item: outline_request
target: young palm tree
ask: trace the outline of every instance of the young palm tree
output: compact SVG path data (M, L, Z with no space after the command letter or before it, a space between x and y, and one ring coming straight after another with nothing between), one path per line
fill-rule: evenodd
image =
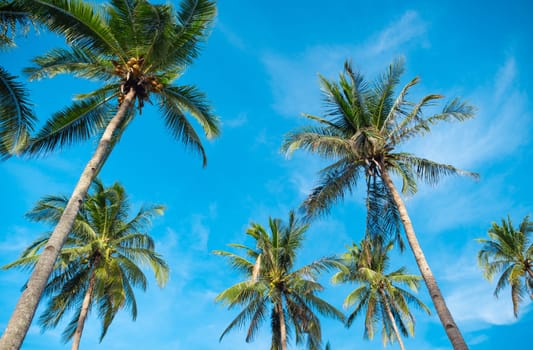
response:
M382 322L382 336L384 344L397 340L401 349L405 349L401 336L414 335L414 318L409 309L409 304L413 304L430 314L429 308L413 294L400 286L404 285L416 292L419 286L420 276L407 274L404 267L389 273L385 272L389 265L389 258L388 253L393 247L392 241L383 245L380 239L371 239L367 237L358 245L354 243L342 257L343 264L338 272L332 277L333 283L359 283L360 285L347 296L343 305L348 308L355 304L354 310L347 319L347 327L351 326L354 319L362 312L366 312L364 336L372 340L375 332L375 326L378 322Z
M442 176L459 174L476 177L478 175L460 170L450 165L441 164L396 150L407 140L428 133L432 125L441 121L456 120L462 121L474 116L474 108L456 98L444 106L443 111L425 118L422 112L426 106L434 106L441 95L429 94L416 103L406 100L409 89L420 81L416 77L405 85L395 98L394 91L404 70L403 60L397 60L390 65L389 70L370 85L347 61L338 83L319 76L324 93L326 106L325 117L304 115L320 124L312 127L305 127L287 135L283 148L289 155L299 147L335 161L320 172L320 185L314 189L303 204L308 216L326 213L333 204L342 199L345 194L352 191L361 176L366 178L369 196L379 196L373 203L393 203L392 219L400 218L408 241L441 321L454 349L468 349L466 344L446 304L416 236L405 205L391 177L396 174L402 179L402 193L416 193L416 179L434 185Z
M32 106L28 99L28 93L24 85L16 79L19 78L11 74L4 68L0 66L0 159L5 159L18 152L23 148L29 137L30 133L33 129L36 118L32 109ZM27 10L20 3L13 1L0 1L0 48L4 49L15 46L14 38L17 33L26 32L29 28L32 22Z
M36 66L28 70L33 79L53 76L60 73L70 73L82 78L97 79L103 82L103 87L83 96L71 106L55 114L31 140L25 152L31 155L41 155L61 147L101 134L96 150L84 169L67 205L36 266L8 324L0 344L0 348L10 350L19 348L29 327L37 305L60 250L69 232L90 185L122 134L137 112L141 112L146 101L154 98L170 133L201 154L205 165L206 159L201 140L186 116L186 111L198 121L208 138L218 136L218 120L213 114L202 93L193 86L174 84L189 63L198 55L200 43L205 40L216 11L214 3L208 0L183 0L179 12L175 13L171 5L153 5L144 0L113 0L107 5L88 3L78 0L29 0L31 5L32 14L51 30L66 37L69 47L52 50L47 54L35 59Z
M168 277L168 266L159 254L155 252L153 239L146 233L152 217L163 214L164 207L158 205L142 208L133 218L129 219L129 203L123 187L117 183L106 189L97 179L93 185L93 193L89 194L75 220L72 231L67 239L44 291L44 295L50 298L47 306L39 320L44 329L56 327L70 310L74 310L73 317L63 333L64 342L72 339L72 350L78 349L85 321L91 309L96 308L102 320L102 330L100 341L104 337L110 324L119 310L125 307L129 308L133 320L137 315L137 307L133 287L139 287L145 290L147 286L147 280L139 265L148 265L153 271L159 285L163 287ZM31 220L53 224L59 220L69 199L63 196L48 196L39 201L27 215ZM34 267L51 235L47 235L33 242L22 254L19 259L3 267L5 268L20 267L30 269Z
M481 249L478 254L478 261L483 270L486 278L491 280L495 274L500 274L494 293L497 298L501 290L509 284L511 287L511 293L514 315L518 318L518 309L519 305L527 294L533 299L533 242L532 238L533 230L533 222L529 220L529 216L525 216L517 230L513 225L510 218L502 219L502 224L501 226L494 222L488 232L489 239L481 238L477 241L483 244Z
M237 327L241 327L248 323L246 342L252 341L260 326L270 314L272 338L271 350L287 350L288 334L292 328L295 344L301 343L306 335L308 349L321 349L321 328L317 313L343 320L343 314L315 294L324 289L317 281L318 273L333 266L334 262L328 259L317 260L298 269L293 269L297 251L301 246L308 225L299 224L291 211L288 224L284 224L278 219L269 219L270 234L261 225L253 223L246 233L256 241L256 247L250 247L239 244L230 244L230 246L244 250L245 255L241 256L227 251L215 251L214 253L228 258L234 268L246 274L246 280L235 284L218 295L216 299L231 308L242 305L243 309L224 331L221 336L220 340L230 331Z

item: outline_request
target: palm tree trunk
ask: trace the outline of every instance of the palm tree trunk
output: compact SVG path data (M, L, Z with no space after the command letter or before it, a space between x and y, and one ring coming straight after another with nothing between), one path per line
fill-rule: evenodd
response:
M281 298L280 301L277 305L278 312L280 325L280 337L281 349L283 350L287 350L287 333L286 328L285 317L283 307L283 302Z
M440 320L452 345L455 350L467 350L468 347L447 306L433 274L418 241L405 205L399 194L386 169L382 165L381 170L381 176L385 184L389 190L398 209L407 239L415 258L417 264L427 287Z
M380 293L383 299L383 303L387 314L390 320L401 350L405 350L404 344L396 324L394 317L390 308L389 301L386 295L383 290L380 290Z
M87 317L94 288L95 281L96 279L96 275L94 269L93 270L89 281L89 285L83 300L82 305L81 311L79 316L76 330L73 336L72 350L78 350L81 339L81 337L83 330L85 321Z
M125 117L135 97L135 92L132 88L127 94L122 105L107 126L92 157L85 167L75 187L62 215L38 261L8 323L5 331L0 342L0 350L19 350L33 318L42 294L60 251L71 229L78 212L87 193L89 187L111 150L110 146L113 135Z

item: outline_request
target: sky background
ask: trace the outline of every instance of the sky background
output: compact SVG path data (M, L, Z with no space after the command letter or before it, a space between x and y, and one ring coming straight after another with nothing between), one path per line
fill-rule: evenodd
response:
M451 1L437 2L277 0L265 1L223 0L218 3L218 14L212 33L200 56L183 77L182 83L193 83L206 93L222 123L222 137L205 143L209 164L204 170L199 156L191 153L168 135L155 109L146 108L130 126L108 160L100 176L106 185L120 180L136 208L145 203L162 203L168 208L164 216L154 220L151 234L171 268L170 282L160 290L151 277L148 292L137 291L139 318L133 323L126 311L118 315L102 343L98 345L100 322L91 314L81 341L81 349L268 349L270 337L268 321L254 342L246 345L244 332L232 332L219 343L218 337L239 310L229 311L213 301L216 295L242 278L221 257L211 254L214 249L226 249L228 243L248 243L244 233L251 221L266 225L269 216L286 219L290 210L298 207L315 183L318 170L327 163L299 151L289 160L278 151L285 133L307 122L300 113L321 114L321 97L317 73L335 80L347 58L371 80L383 71L392 60L402 55L407 62L402 84L418 75L422 79L410 95L413 99L429 93L441 93L448 97L460 96L479 108L476 118L467 122L441 125L430 135L406 145L404 149L428 158L480 173L482 179L446 178L436 187L421 186L419 193L405 200L418 237L450 308L471 349L528 348L533 315L530 305L523 304L518 320L513 317L510 291L506 289L498 300L492 294L495 285L484 280L475 260L479 246L475 238L484 237L491 223L510 215L516 225L533 209L533 191L531 187L532 132L533 28L530 22L531 4L526 1ZM70 194L96 143L96 139L40 159L10 159L0 164L0 192L3 202L0 214L0 266L13 261L30 242L50 228L25 221L24 215L38 199L47 194ZM363 192L358 190L333 209L329 215L311 223L297 266L344 250L347 245L362 238L365 217ZM96 85L63 76L28 84L40 121L69 104L74 94L88 91ZM31 58L63 43L55 37L43 33L17 39L18 49L0 53L0 64L16 75L29 64ZM362 320L356 321L349 330L338 322L323 319L323 336L335 350L383 348L379 333L373 341L364 340ZM407 349L452 349L434 311L432 317L416 311L416 337L404 339ZM29 273L22 271L0 271L0 329L4 329ZM42 333L37 325L32 325L22 348L26 350L68 349L70 345L60 343L61 327ZM340 309L344 298L354 286L332 286L326 274L321 280L326 288L322 296ZM392 258L391 269L406 265L411 273L419 273L409 250ZM431 306L425 286L418 296Z

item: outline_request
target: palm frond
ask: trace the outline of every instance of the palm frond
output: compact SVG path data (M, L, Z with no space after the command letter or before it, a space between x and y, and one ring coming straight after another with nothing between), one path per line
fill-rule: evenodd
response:
M71 46L70 49L60 48L51 50L44 55L36 57L32 61L35 66L25 68L24 72L29 75L29 80L36 80L44 78L51 78L59 74L72 74L77 77L91 79L97 79L108 82L116 78L112 74L112 70L113 66L109 60L105 60L91 51L83 47Z
M37 0L32 2L32 15L50 30L65 37L68 43L75 46L82 47L99 54L106 54L110 52L122 52L121 47L114 36L106 22L102 13L97 12L92 4L82 1L60 0Z
M33 106L28 99L28 93L24 85L15 79L18 77L12 75L0 66L0 159L4 159L20 152L25 146L33 129L37 119L32 108Z
M110 117L110 106L106 103L106 99L96 98L91 98L83 101L74 102L72 106L54 114L52 117L34 137L30 139L27 148L24 149L24 154L31 156L41 156L63 147L71 145L76 142L88 140L99 132L104 129Z

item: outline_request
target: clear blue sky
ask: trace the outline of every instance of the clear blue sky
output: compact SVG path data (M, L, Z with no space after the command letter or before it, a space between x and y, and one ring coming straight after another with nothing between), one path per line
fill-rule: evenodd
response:
M266 225L268 216L286 218L289 210L298 206L313 186L317 170L325 163L301 152L288 160L278 151L284 134L304 122L299 113L320 114L321 106L317 72L335 79L347 57L370 78L384 70L390 61L402 54L406 60L405 83L417 74L422 80L412 95L432 93L463 97L478 107L477 118L461 124L442 125L431 135L406 146L411 152L482 174L479 182L464 178L449 178L434 188L424 187L406 202L422 245L451 310L471 349L528 348L533 317L530 305L524 305L518 319L513 318L509 289L497 300L491 295L495 285L484 280L475 260L479 246L473 239L485 236L490 223L509 214L517 223L533 209L533 191L530 184L532 169L532 55L533 29L529 20L533 7L526 1L452 1L436 2L277 0L268 1L220 0L218 17L203 53L182 79L195 84L207 94L223 124L221 138L206 144L209 165L203 170L200 159L168 136L156 111L148 109L131 124L100 175L106 185L118 180L124 185L136 207L144 203L162 203L169 207L164 217L155 220L151 233L172 269L169 284L161 291L152 279L147 293L137 292L139 311L137 322L132 322L126 312L117 316L102 344L98 345L99 325L94 316L89 318L80 347L87 349L266 349L269 339L268 322L254 343L245 344L243 331L231 333L219 344L218 336L237 313L214 303L214 296L240 278L222 259L210 253L215 249L226 249L226 243L245 241L244 231L252 220ZM0 214L0 266L14 260L28 243L49 228L27 222L22 215L44 194L69 194L97 141L92 141L39 160L11 159L0 164L2 207ZM301 263L344 251L344 246L361 239L364 225L363 194L359 191L334 208L330 215L312 223L301 257ZM67 78L59 77L29 84L37 112L42 119L68 104L74 93L88 92L92 85ZM363 340L362 321L347 329L335 322L324 320L323 334L334 350L361 349L383 349L379 334L373 341ZM29 63L30 58L62 43L45 34L18 40L19 48L0 55L0 64L16 74ZM407 349L452 349L435 314L430 317L416 311L416 336L405 340ZM4 329L28 274L20 271L0 271L0 330ZM43 333L33 324L22 349L29 350L70 349L60 342L62 327ZM339 308L350 287L331 286L328 276L324 276L325 297ZM408 265L410 272L418 272L409 250L393 258L393 266ZM424 287L418 295L431 304Z

